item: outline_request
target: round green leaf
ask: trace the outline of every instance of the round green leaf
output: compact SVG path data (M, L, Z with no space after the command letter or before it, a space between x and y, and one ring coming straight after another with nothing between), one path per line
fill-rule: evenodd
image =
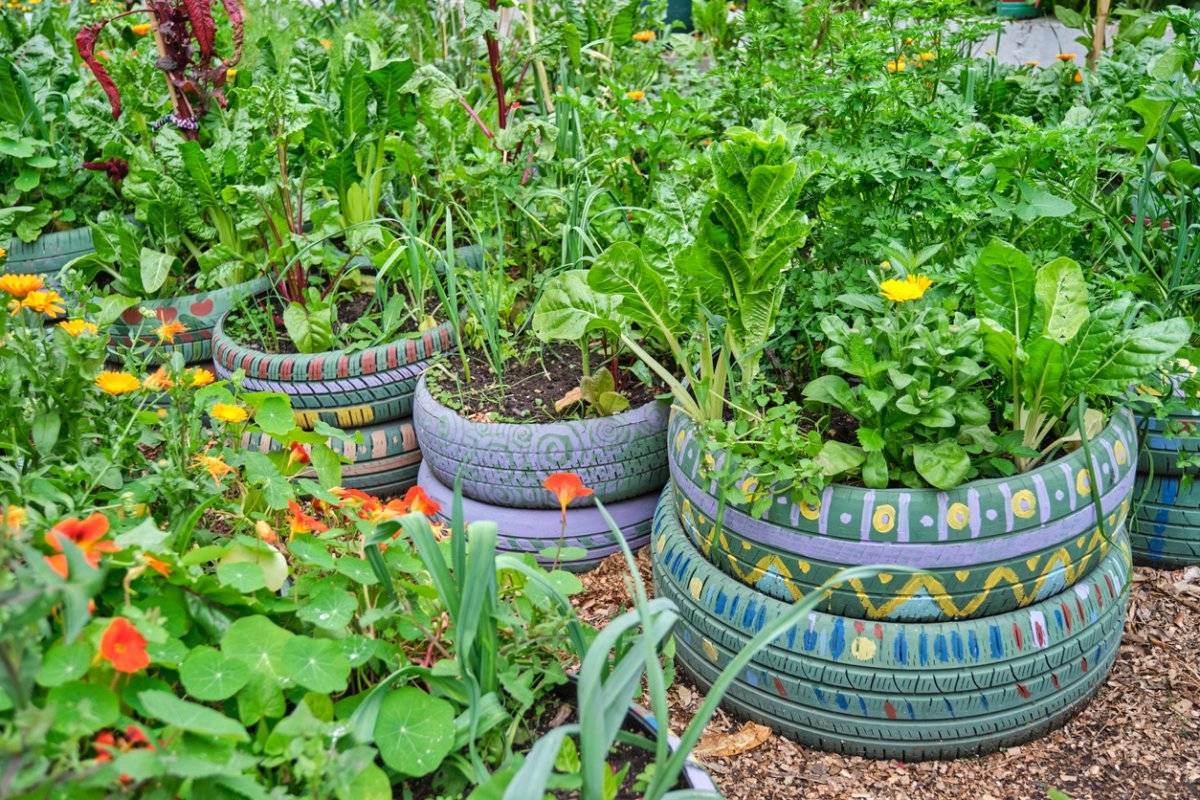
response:
M375 654L376 646L376 640L360 635L351 635L336 641L338 645L353 668L363 665Z
M295 636L284 645L282 655L282 665L285 675L300 685L315 692L330 693L345 691L351 667L349 661L335 641Z
M332 585L324 584L316 589L304 602L297 615L303 620L317 627L329 630L342 630L350 623L358 606L356 597Z
M52 688L48 694L47 705L56 707L53 728L72 736L82 736L89 735L115 723L119 715L119 701L114 692L105 686L77 681L70 681Z
M242 661L252 672L277 677L283 673L282 654L284 645L295 635L278 626L266 617L260 615L238 619L230 625L221 642L221 650L226 656Z
M181 665L179 675L185 689L194 698L204 701L217 701L226 699L232 696L245 686L250 676L250 669L243 661L229 657L212 647L201 646L193 649Z
M217 569L217 576L221 584L235 589L245 594L249 594L266 587L266 578L262 568L256 564L247 562L221 563Z
M73 643L52 647L48 652L36 677L36 683L43 687L52 687L84 677L91 665L93 654L91 647L82 639Z
M419 776L427 774L437 768L453 748L455 735L453 707L447 701L431 696L415 687L403 687L388 694L382 701L374 732L374 738L384 762L393 769L406 775Z

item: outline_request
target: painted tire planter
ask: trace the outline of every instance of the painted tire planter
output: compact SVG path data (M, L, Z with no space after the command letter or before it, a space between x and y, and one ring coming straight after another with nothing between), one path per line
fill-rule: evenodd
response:
M421 460L421 453L417 446L415 433L409 420L401 420L361 428L362 441L358 443L330 440L329 445L337 452L352 462L342 467L344 486L361 490L383 499L401 495L416 483ZM242 443L244 448L268 452L281 450L280 445L270 437L257 433L243 435Z
M110 328L110 356L119 357L120 349L129 347L138 342L157 347L165 362L176 352L182 353L185 363L207 361L211 358L213 334L219 320L240 300L266 289L270 284L268 277L261 277L232 286L190 294L175 298L160 300L146 300L126 310ZM161 324L177 320L186 330L176 335L174 344L160 344L154 330ZM143 316L142 309L153 311L151 316Z
M1002 613L1045 599L1069 587L1097 566L1128 513L1135 476L1136 433L1131 415L1122 410L1090 444L1098 469L1087 470L1082 448L1021 476L971 483L945 493L931 489L874 490L843 485L827 487L814 506L777 497L761 520L750 516L748 509L730 504L720 508L717 479L723 458L706 463L692 423L681 413L672 417L670 465L677 515L707 558L734 577L776 598L790 601L802 597L843 566L886 564L925 570L927 575L882 574L829 595L821 609L857 618L932 621ZM1103 531L1097 526L1092 491L1096 486L1104 514ZM721 532L713 533L718 512L722 514Z
M1173 414L1167 418L1139 417L1138 424L1145 433L1138 459L1138 471L1147 476L1179 476L1186 469L1179 466L1178 461L1181 455L1200 455L1200 437L1197 433L1197 425L1200 421L1200 414Z
M548 423L482 423L469 421L433 398L423 378L416 388L412 418L425 458L433 474L445 485L452 485L461 469L464 496L492 505L510 508L558 509L557 499L541 485L548 475L558 472L574 473L606 504L659 491L668 477L666 434L669 411L667 404L656 401L612 416ZM579 504L591 505L591 498L580 498Z
M565 533L562 527L562 514L558 506L553 510L518 509L485 503L463 496L462 501L466 521L494 521L499 527L498 549L505 552L534 554L543 565L552 564L553 558L540 555L543 550L556 547L562 537L563 545L582 548L589 552L585 558L560 563L561 568L579 572L594 568L604 558L620 550L619 543L597 507L573 506L567 510ZM631 549L637 549L649 541L658 492L605 505ZM438 479L426 459L421 465L417 482L431 498L440 504L445 515L449 516L453 503L453 488Z
M14 236L9 243L7 260L0 266L0 274L19 274L50 275L58 273L66 264L78 258L95 252L91 229L86 226L62 231L46 233L31 243L26 243Z
M224 334L222 318L216 325L213 335L213 357L217 375L225 380L240 368L247 374L242 386L247 390L284 393L290 397L298 424L310 430L318 419L336 427L353 428L412 416L413 393L420 375L430 359L452 347L454 330L450 321L413 337L353 352L331 351L314 354L268 354L240 345Z
M996 11L998 16L1002 18L1013 19L1025 19L1037 16L1039 12L1038 5L1034 2L1024 2L1020 0L999 0L996 4Z
M1029 740L1057 727L1082 708L1103 682L1117 656L1127 604L1130 573L1128 542L1122 531L1100 566L1074 587L1025 609L984 618L936 623L870 622L814 612L760 653L732 687L723 704L736 713L768 725L806 745L873 758L893 758L907 761L981 754ZM672 599L681 610L681 625L676 631L679 661L704 688L727 663L770 620L785 612L789 606L736 582L707 562L682 532L666 493L655 520L653 562L657 595Z
M1200 484L1194 479L1187 483L1179 475L1160 475L1152 478L1140 473L1134 491L1135 512L1130 531L1131 543L1135 564L1163 569L1176 569L1200 563Z

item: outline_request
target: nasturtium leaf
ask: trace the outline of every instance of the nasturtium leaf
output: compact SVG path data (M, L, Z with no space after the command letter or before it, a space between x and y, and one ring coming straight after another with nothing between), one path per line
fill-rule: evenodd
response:
M329 545L308 534L301 534L294 537L289 544L289 549L293 556L300 561L323 570L329 570L335 568L335 559L329 551Z
M364 559L351 556L344 556L336 560L336 571L348 578L356 584L368 586L378 584L378 579L369 563Z
M193 649L180 666L179 677L188 694L200 701L219 701L231 697L244 687L250 676L250 671L245 663L237 659L226 656L216 649L208 646L200 646Z
M342 482L342 462L338 454L325 443L321 443L312 446L310 453L311 462L321 484L325 486L340 486Z
M222 574L222 568L232 564L254 564L261 570L265 587L273 592L278 591L283 585L289 572L286 560L278 550L263 543L257 543L253 546L236 541L221 558L218 568L218 576L222 582L237 587L236 581L249 585L253 583L253 572L244 570L229 573L229 581ZM241 591L255 591L252 587Z
M231 587L245 594L249 594L266 587L266 579L263 569L256 564L247 562L221 563L217 569L217 577L222 585Z
M282 657L284 645L295 635L279 626L266 617L257 615L238 619L231 624L221 641L221 650L225 655L239 660L246 664L253 674L266 674L272 677L277 677L283 674Z
M282 659L284 674L300 685L313 691L328 693L342 692L346 689L351 667L350 662L335 641L301 636L295 636L284 645Z
M394 796L390 783L385 772L374 764L368 764L351 782L346 792L337 794L339 800L389 800Z
M249 680L244 688L237 693L238 716L244 725L252 725L265 718L272 719L282 717L286 712L287 707L286 700L277 678L269 673L251 672Z
M289 399L283 395L271 395L262 400L254 416L254 421L263 431L274 436L282 437L289 433L295 426L295 419Z
M357 608L357 601L354 596L334 586L323 584L305 599L297 615L301 619L317 627L332 630L340 630L350 623Z
M374 655L376 648L376 640L360 635L355 634L336 640L341 651L352 667L358 667L364 664Z
M36 683L43 687L54 687L70 681L82 678L91 667L93 655L92 648L82 639L69 644L54 646L48 650L36 678Z
M243 727L236 721L209 707L181 699L168 692L148 690L141 693L139 697L150 716L172 726L197 735L237 741L247 741L249 737Z
M85 736L96 732L115 723L119 717L120 705L116 694L105 685L77 681L70 681L54 687L48 692L46 704L55 708L53 728L70 736Z
M398 772L415 777L427 774L437 768L453 748L455 736L454 709L449 703L413 687L402 687L391 692L383 699L375 725L374 738L385 764Z

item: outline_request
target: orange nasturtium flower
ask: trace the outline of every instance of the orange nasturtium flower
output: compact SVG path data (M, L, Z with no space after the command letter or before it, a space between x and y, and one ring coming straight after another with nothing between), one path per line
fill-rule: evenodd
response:
M418 486L414 486L409 489L404 498L405 505L413 512L418 512L431 517L437 514L441 511L441 505L436 501L429 497L422 487Z
M238 423L246 421L248 417L247 411L239 406L221 403L215 403L209 412L210 416L218 420L228 423Z
M135 391L140 388L140 381L134 376L126 372L114 371L103 371L96 377L95 384L100 390L111 395L120 395Z
M130 674L138 672L149 666L150 659L146 649L147 641L125 617L117 617L112 620L102 636L100 644L100 654L103 659L109 661L117 672Z
M568 504L577 497L585 497L593 494L593 490L584 486L578 475L571 473L556 473L549 476L542 484L544 488L556 495L560 503L564 520L565 518Z
M292 535L308 532L325 532L329 529L325 524L306 514L300 506L293 500L288 500L290 531Z
M67 332L70 336L77 337L84 333L93 334L98 333L98 328L94 323L79 319L58 322L58 326Z
M185 377L189 386L197 388L209 385L215 381L215 375L210 371L203 368L196 368L186 373Z
M55 526L45 535L45 541L58 555L45 557L46 563L64 579L68 577L68 566L67 557L63 552L64 542L70 541L82 551L88 564L93 567L98 567L102 554L116 552L120 549L113 541L104 539L109 530L109 522L106 516L98 511L83 520L73 517L66 519Z
M168 577L172 567L167 563L153 556L146 554L142 554L142 558L147 566L164 577Z
M643 30L633 34L632 38L642 43L653 41L656 37L656 33L651 30Z
M43 291L31 291L21 300L20 307L44 314L52 319L65 313L65 301L56 291L50 290Z
M25 274L11 274L0 276L0 291L18 299L23 298L31 292L43 290L44 286L43 278L37 275Z
M176 335L186 332L186 327L181 323L176 320L164 321L154 331L158 338L160 344L165 343L174 343Z
M626 91L625 95L627 98L636 101L640 101L646 98L645 92L637 90Z
M165 367L160 366L155 372L148 376L143 381L143 385L148 389L156 391L164 391L168 390L174 386L174 382L170 377Z
M933 282L928 277L917 275L909 275L903 280L888 279L880 283L880 292L886 298L898 303L902 303L921 298Z
M214 480L215 485L220 486L220 482L223 475L230 473L235 472L235 468L224 462L220 456L209 456L206 451L194 454L191 466L196 469L203 469L207 471Z
M288 466L295 464L305 465L311 463L311 458L307 450L299 442L293 441L289 447L289 451Z

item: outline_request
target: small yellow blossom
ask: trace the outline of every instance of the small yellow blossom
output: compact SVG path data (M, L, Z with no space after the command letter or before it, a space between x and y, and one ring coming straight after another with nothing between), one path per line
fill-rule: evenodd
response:
M656 33L651 30L643 30L633 34L632 38L642 43L653 41L656 37Z
M319 42L326 51L331 50L333 46L332 40L325 38L319 40Z
M909 275L903 280L888 279L880 283L880 292L884 297L895 302L900 303L920 299L932 284L931 280L927 277L919 275Z
M100 372L94 384L101 390L112 395L119 395L135 391L140 387L140 381L134 376L125 372L111 371Z
M645 92L637 90L626 91L625 95L627 98L636 101L641 101L646 97Z
M4 259L7 257L8 253L7 249L3 247L0 247L0 259Z
M930 52L923 52L916 57L922 61L934 60L937 58L936 53Z
M215 378L214 374L209 370L202 368L196 368L185 375L185 377L189 386L196 388L206 386L214 382Z
M238 73L238 69L234 68L232 69L228 69L226 73L226 77L227 81L234 81Z
M239 406L221 403L216 403L209 412L213 418L228 423L238 423L246 421L248 417L247 411Z
M67 332L70 336L77 337L84 333L95 334L98 332L98 327L93 323L79 319L58 322L58 326Z
M906 69L907 60L902 56L897 60L887 62L887 68L889 72L902 72Z
M144 36L151 32L152 27L150 23L142 23L131 26L130 30L134 33L140 36Z

